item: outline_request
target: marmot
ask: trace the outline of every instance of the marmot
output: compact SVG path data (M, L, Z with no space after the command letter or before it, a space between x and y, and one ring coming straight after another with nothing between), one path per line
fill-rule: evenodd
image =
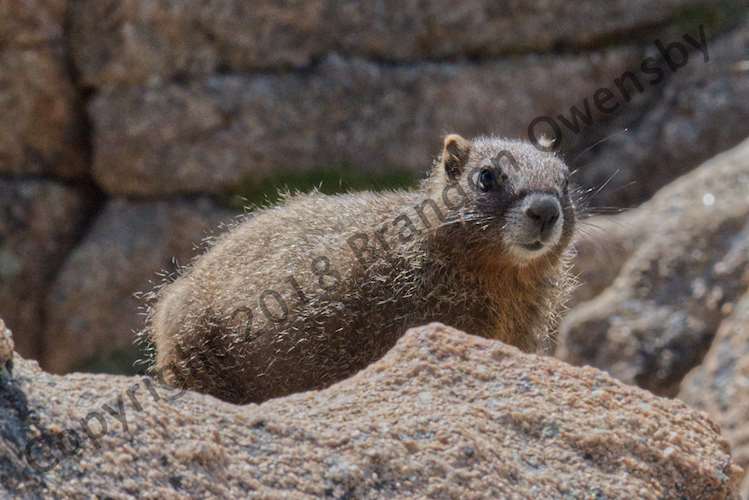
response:
M170 383L238 403L258 402L296 392L322 388L346 378L384 355L408 328L437 320L478 336L497 339L531 352L550 342L560 308L573 281L569 270L576 214L568 189L569 170L561 158L519 141L484 136L470 141L452 133L445 138L441 156L435 161L427 178L414 191L364 192L331 196L315 193L286 195L279 206L263 209L250 215L221 237L176 280L156 293L157 301L149 316L146 332L157 350L154 369Z

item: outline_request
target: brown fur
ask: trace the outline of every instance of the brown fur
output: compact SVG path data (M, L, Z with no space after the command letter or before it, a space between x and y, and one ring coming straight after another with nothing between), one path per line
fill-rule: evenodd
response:
M258 402L299 391L322 388L345 378L382 356L408 328L435 320L477 335L498 339L530 352L550 343L560 308L572 283L569 271L570 243L576 217L566 187L567 168L556 156L540 152L525 143L483 137L470 142L453 134L446 138L441 158L418 190L377 193L368 192L331 196L316 193L288 196L281 205L256 212L223 236L178 279L158 293L158 301L150 315L148 333L157 350L155 367L169 382L237 403ZM561 202L564 218L560 242L539 258L524 260L508 252L508 238L523 231L517 204L525 194L534 192L554 193ZM471 177L479 167L495 167L502 190L491 196L480 194ZM517 160L517 167L494 160L505 149ZM274 299L274 292L287 304L286 318ZM325 261L336 274L319 279ZM370 253L356 253L367 236ZM268 315L264 314L259 300L265 290ZM289 278L293 277L305 295L301 297Z

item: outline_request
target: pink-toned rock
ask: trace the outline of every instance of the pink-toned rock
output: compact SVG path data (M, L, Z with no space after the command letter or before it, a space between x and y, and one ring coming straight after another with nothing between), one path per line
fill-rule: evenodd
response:
M619 383L596 369L572 367L552 358L524 354L505 345L435 324L409 331L385 357L353 377L322 391L304 393L245 407L234 406L200 394L176 392L157 385L145 386L144 379L76 374L63 377L48 375L18 358L15 385L23 392L34 421L19 419L28 429L20 444L0 439L26 457L35 475L19 482L17 470L2 485L5 494L122 497L148 494L157 497L309 497L364 498L423 497L464 498L478 495L493 498L644 498L735 499L739 469L732 462L728 448L712 421L679 401L658 398L645 391Z

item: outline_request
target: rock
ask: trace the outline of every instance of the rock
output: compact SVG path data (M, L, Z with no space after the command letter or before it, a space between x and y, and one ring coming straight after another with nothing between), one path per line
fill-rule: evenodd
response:
M749 135L749 72L742 66L749 43L749 21L709 45L710 62L692 61L666 85L664 95L653 101L653 109L642 118L637 112L632 114L641 122L627 134L612 135L593 162L578 169L575 176L576 182L583 186L592 186L597 193L590 197L589 210L595 214L601 206L606 206L603 212L635 206L650 198L658 189L708 158L734 145ZM575 304L593 298L611 284L623 265L642 240L647 236L648 220L669 216L670 204L651 204L644 211L633 210L615 217L600 216L584 221L577 247L576 267L583 285L577 289L570 304ZM599 192L596 188L605 185Z
M86 170L84 147L82 140L80 100L67 67L65 47L65 26L68 0L30 0L16 1L0 0L0 174L49 175L68 177L82 176Z
M587 364L601 368L627 383L637 384L658 394L675 395L681 380L688 371L698 364L710 345L720 322L749 284L749 139L732 150L722 154L661 190L652 200L627 216L641 240L612 285L596 298L573 309L562 323L558 356L574 364Z
M644 116L635 116L629 125L631 133L613 136L600 148L601 152L588 164L579 170L577 181L586 186L601 186L611 178L609 186L591 200L594 205L627 208L635 206L648 199L659 189L672 180L696 167L709 158L734 146L749 135L749 66L747 62L747 53L749 49L749 19L732 32L708 43L710 61L706 63L698 52L692 55L692 60L675 74Z
M232 189L244 179L259 180L277 171L298 171L326 165L349 163L371 172L396 166L424 173L438 149L437 138L448 129L468 136L491 133L524 136L531 121L539 115L552 114L577 97L587 96L638 61L636 49L614 49L607 52L573 56L526 56L503 62L475 63L419 63L407 66L394 66L330 56L313 73L246 76L224 76L161 86L119 89L99 94L89 108L96 128L94 173L98 183L111 193L134 195L157 195L192 192L220 192Z
M43 328L43 308L44 296L67 252L73 247L86 217L89 204L84 193L54 182L39 180L0 179L0 314L10 328L23 333L15 339L17 351L26 357L35 358L39 356L40 335Z
M8 362L13 359L14 345L11 331L6 326L2 319L0 319L0 371L4 368Z
M690 62L673 77L661 96L654 100L650 113L632 115L637 123L628 134L614 135L604 143L601 153L589 164L578 169L575 181L584 186L606 186L589 201L594 213L602 205L609 209L633 207L650 198L658 189L710 157L733 146L749 135L749 72L746 67L746 51L749 46L749 19L729 33L709 43L710 61L706 64L699 60ZM654 213L657 207L651 204L647 211L635 211L615 217L597 217L590 220L578 245L577 265L584 284L577 291L572 303L590 300L612 282L623 264L645 235L642 228L648 226L645 219L668 215ZM668 204L661 208L669 210Z
M150 290L157 281L157 272L175 272L174 259L181 265L187 264L196 253L202 239L210 235L222 221L227 221L232 216L205 198L193 202L183 201L135 202L116 199L109 202L99 215L84 239L68 257L56 281L49 291L46 304L47 324L42 365L55 373L79 368L95 356L104 357L119 350L133 350L134 332L143 327L142 302L133 297L136 293Z
M715 339L702 364L689 373L682 384L679 397L692 406L706 412L721 427L722 433L731 445L736 462L746 470L749 466L749 421L747 417L749 413L749 294L748 292L736 307L732 315L721 324ZM749 478L745 477L742 487L743 499L749 491Z
M624 33L641 32L695 10L714 11L716 7L705 1L671 0L655 4L641 0L632 2L614 1L604 3L588 0L571 4L562 0L538 0L500 4L486 0L462 1L459 9L449 0L425 2L414 0L402 2L367 3L337 0L332 24L341 28L334 30L335 40L345 52L401 61L430 58L446 58L468 55L475 58L486 58L525 52L540 52L563 48L577 51L625 39Z
M64 34L64 24L68 0L24 0L20 2L14 2L5 0L0 3L0 47L27 48L59 43L62 39Z
M86 171L81 134L81 122L78 95L68 75L63 54L54 48L0 49L0 174L49 175L68 177L81 176Z
M589 0L572 5L564 0L538 0L498 5L488 0L473 0L462 2L459 9L450 1L362 2L347 0L323 0L280 2L261 0L250 3L240 0L218 2L151 0L84 0L73 3L72 52L86 84L98 87L111 87L230 72L238 73L270 68L305 67L333 51L382 60L408 61L465 57L481 58L525 52L538 52L563 47L587 47L664 23L693 11L697 6L710 13L718 8L706 0L670 0L653 3L646 0L601 2Z
M718 499L735 498L740 469L733 465L727 445L710 419L677 400L667 400L618 382L595 369L572 367L552 358L524 354L514 348L435 324L409 331L386 356L358 374L323 391L298 394L257 405L234 406L200 394L175 392L147 379L77 374L60 377L41 372L19 358L16 379L35 418L21 447L37 477L44 477L44 484L2 482L6 494L119 497L140 495L145 490L155 497L277 497L281 496L355 498L431 497L456 498L479 494L494 498L667 498Z
M172 1L166 0L82 0L73 5L73 27L71 40L74 57L85 82L91 86L104 87L140 84L179 77L243 71L272 67L304 66L323 53L331 26L326 24L325 4L323 0L280 2L265 0L250 2L235 0L207 3L201 0Z
M577 235L575 243L576 253L573 271L579 278L579 286L574 289L568 306L573 307L579 303L593 299L610 285L618 275L623 266L645 236L641 219L645 214L636 209L616 216L598 216L579 220L577 224ZM650 218L656 218L661 214L652 214Z
M720 33L726 26L715 19L736 18L746 0L731 0L721 3L695 0L586 2L574 4L560 0L541 0L497 6L486 0L469 0L457 8L445 0L366 3L341 0L286 2L228 0L223 2L82 0L72 3L71 49L84 84L98 92L90 109L97 133L94 138L96 180L110 193L129 196L230 192L245 180L260 181L271 171L305 169L344 162L368 170L398 167L421 171L435 153L434 137L450 129L469 135L488 133L525 137L534 118L564 114L601 88L611 89L627 70L639 72L645 47L658 56L654 41L680 39L695 25L705 25L709 37ZM642 202L664 184L747 135L746 74L738 65L744 58L745 28L710 44L710 64L699 63L700 54L694 51L689 66L650 92L627 103L618 123L633 125L634 134L613 140L579 178L585 186L597 186L621 168L612 188L637 180L635 187L608 190L594 201L599 205L628 206ZM606 114L579 134L566 131L563 151L577 150L608 129L612 118ZM717 116L730 119L726 127L709 127ZM679 168L662 168L674 162Z
M24 458L24 448L29 439L29 423L32 417L28 408L26 396L8 371L8 365L0 366L0 478L2 478L0 489L3 497L15 497L11 492L16 492L20 489L28 491L37 490L42 487L43 479L32 469ZM15 359L30 369L35 364L16 356ZM4 335L0 329L0 339Z

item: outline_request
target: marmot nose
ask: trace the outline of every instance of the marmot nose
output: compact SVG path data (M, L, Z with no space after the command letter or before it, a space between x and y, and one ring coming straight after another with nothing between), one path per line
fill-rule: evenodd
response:
M538 195L533 197L530 203L525 210L526 216L538 226L542 239L545 239L553 229L561 214L561 207L558 200L552 195Z

